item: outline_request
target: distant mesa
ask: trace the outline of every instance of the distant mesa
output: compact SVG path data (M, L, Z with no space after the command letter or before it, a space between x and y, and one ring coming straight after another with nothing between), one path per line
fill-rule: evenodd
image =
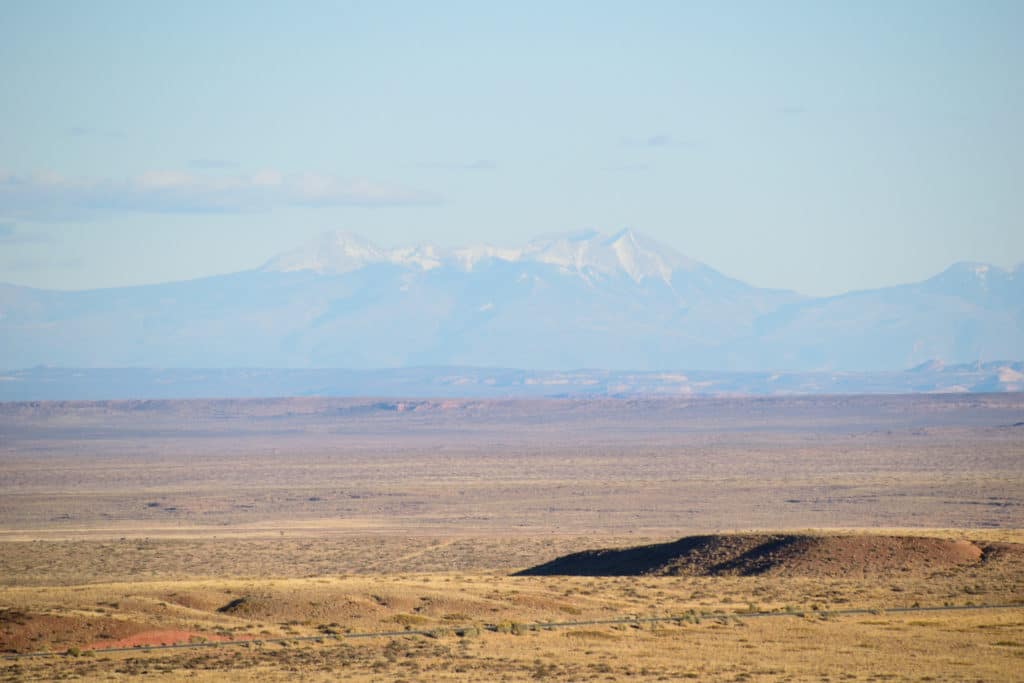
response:
M975 566L1006 557L1019 561L1024 559L1024 544L988 543L914 536L785 534L722 534L685 537L674 542L619 549L604 549L579 552L521 571L517 575L620 576L663 575L674 576L749 576L760 575L849 577L910 571L933 571Z

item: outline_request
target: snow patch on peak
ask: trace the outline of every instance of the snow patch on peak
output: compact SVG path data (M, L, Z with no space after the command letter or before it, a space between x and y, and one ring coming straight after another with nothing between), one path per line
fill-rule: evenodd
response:
M624 273L637 282L647 279L658 279L670 284L674 270L695 268L697 263L647 237L626 228L610 237L594 231L581 235L569 235L536 240L526 249L537 261L553 264L583 274L588 271L599 274L609 274Z
M1001 283L1013 281L1016 274L1020 272L1019 269L1009 270L993 264L969 261L962 261L953 264L944 271L926 281L937 283L958 284L962 286L970 286L986 288L990 286L998 287Z
M431 270L442 266L449 257L441 249L432 244L426 243L415 247L394 249L384 253L387 261L401 265L414 265L424 270Z
M670 284L673 270L682 267L692 267L692 262L666 248L627 230L620 233L610 242L622 267L636 282L646 277L656 277Z
M353 271L374 263L387 263L427 270L448 266L469 272L483 262L496 260L514 263L539 263L556 266L564 272L578 274L589 282L595 277L624 274L636 282L648 279L661 280L670 285L673 271L694 269L700 265L645 236L627 229L610 236L591 230L569 234L545 236L532 241L522 248L507 248L488 245L477 245L451 250L445 250L429 244L391 249L382 248L357 235L342 231L326 233L304 247L279 255L266 263L261 270L282 272L311 271L326 274L340 274Z
M489 245L476 245L458 249L452 252L455 265L465 271L472 271L477 264L491 260L500 260L510 262L517 262L521 260L523 253L523 249L505 248L496 247Z
M973 276L982 279L993 273L1004 273L1005 271L1000 267L987 263L971 261L961 261L953 264L939 276L949 273L956 273L964 275Z

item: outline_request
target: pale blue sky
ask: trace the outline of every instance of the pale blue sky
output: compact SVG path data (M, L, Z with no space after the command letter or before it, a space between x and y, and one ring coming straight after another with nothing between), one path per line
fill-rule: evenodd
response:
M8 2L0 13L0 282L73 289L181 279L250 268L324 230L345 228L388 246L429 240L448 247L477 242L516 244L542 233L631 227L749 283L823 294L923 279L962 259L1012 266L1024 258L1024 2L537 3L419 2L254 3Z

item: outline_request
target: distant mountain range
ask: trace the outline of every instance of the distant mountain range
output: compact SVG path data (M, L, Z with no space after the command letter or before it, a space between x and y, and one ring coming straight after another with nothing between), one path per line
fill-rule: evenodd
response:
M924 282L820 298L744 284L633 231L608 236L594 232L541 238L515 250L484 246L447 250L428 245L387 250L349 233L331 233L302 248L277 256L256 270L168 284L69 292L0 285L0 367L15 369L44 365L85 368L343 368L351 370L436 366L525 368L556 371L590 368L654 372L692 368L742 373L871 371L891 373L936 359L950 365L1024 358L1024 265L1009 271L987 264L959 263Z

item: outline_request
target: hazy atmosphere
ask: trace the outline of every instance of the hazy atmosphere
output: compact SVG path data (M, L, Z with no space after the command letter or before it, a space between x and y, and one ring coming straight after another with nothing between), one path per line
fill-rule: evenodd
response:
M83 289L180 280L250 269L331 229L355 232L386 248L428 242L451 248L480 243L516 247L541 234L631 228L745 283L817 296L923 280L961 260L1010 268L1024 260L1024 134L1022 4L1017 2L701 3L303 3L298 6L243 3L7 2L0 9L0 229L0 282L49 289Z
M244 682L509 681L1020 683L1024 634L1024 2L915 1L631 2L136 2L0 0L0 683L34 680Z

